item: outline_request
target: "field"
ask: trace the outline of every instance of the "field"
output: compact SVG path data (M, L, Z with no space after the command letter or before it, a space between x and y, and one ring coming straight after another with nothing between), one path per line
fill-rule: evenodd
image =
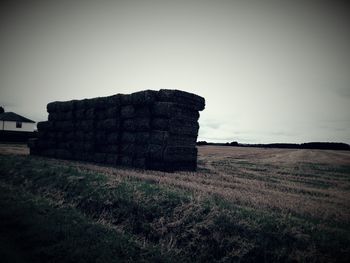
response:
M350 262L350 151L275 149L207 146L199 146L198 169L196 173L185 172L169 173L103 166L84 163L29 156L27 147L21 145L0 145L0 254L3 262L126 262L135 261L154 262Z

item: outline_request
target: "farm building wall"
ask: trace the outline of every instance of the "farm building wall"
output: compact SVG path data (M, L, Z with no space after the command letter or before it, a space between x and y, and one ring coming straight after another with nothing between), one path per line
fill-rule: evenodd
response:
M12 131L29 132L33 132L35 129L35 123L23 122L22 121L20 126L17 126L17 122L13 121L0 121L0 129L6 131Z
M52 102L47 105L48 121L38 123L38 139L31 141L29 145L32 154L64 159L80 160L113 165L123 165L146 169L150 169L170 171L179 170L195 170L197 166L197 152L196 143L199 127L198 121L199 117L199 112L205 108L205 99L194 94L176 90L163 90L157 91L147 90L127 95L119 94L113 96L63 102Z

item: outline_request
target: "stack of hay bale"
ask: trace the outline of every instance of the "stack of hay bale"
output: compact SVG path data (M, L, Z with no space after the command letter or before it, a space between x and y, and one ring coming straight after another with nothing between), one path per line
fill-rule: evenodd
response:
M80 160L113 165L123 165L146 169L151 169L168 171L181 170L195 170L197 166L197 154L196 143L199 126L198 122L199 112L204 109L205 103L204 98L186 92L175 90L163 90L157 91L148 90L126 95L119 94L112 96L99 98L48 103L47 108L49 115L48 121L38 123L38 139L30 142L31 154L64 159Z

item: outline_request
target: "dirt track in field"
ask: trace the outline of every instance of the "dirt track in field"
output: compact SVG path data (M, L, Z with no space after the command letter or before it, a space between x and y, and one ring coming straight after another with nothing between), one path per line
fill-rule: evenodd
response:
M283 149L273 149L234 147L200 146L198 152L198 172L183 172L169 173L131 169L109 167L80 162L46 159L50 162L70 165L83 170L96 171L109 175L111 185L125 179L145 180L171 187L179 188L195 192L198 198L208 195L216 195L236 204L257 209L277 211L287 214L291 213L295 215L342 222L349 222L350 218L350 151ZM0 145L0 154L28 154L28 147L21 145Z

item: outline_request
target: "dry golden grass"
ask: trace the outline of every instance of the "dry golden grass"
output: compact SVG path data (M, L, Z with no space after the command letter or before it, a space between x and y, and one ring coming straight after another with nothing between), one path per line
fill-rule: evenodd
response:
M118 183L123 180L128 178L155 182L162 185L189 190L195 192L197 196L216 195L236 204L257 209L266 209L326 220L330 219L338 221L350 221L350 152L346 151L283 149L270 149L235 147L199 146L198 167L198 172L186 172L166 173L162 172L108 167L85 163L60 160L59 162L67 162L79 169L101 172L109 176L111 185ZM18 145L0 145L0 153L11 154L28 154L27 147Z

